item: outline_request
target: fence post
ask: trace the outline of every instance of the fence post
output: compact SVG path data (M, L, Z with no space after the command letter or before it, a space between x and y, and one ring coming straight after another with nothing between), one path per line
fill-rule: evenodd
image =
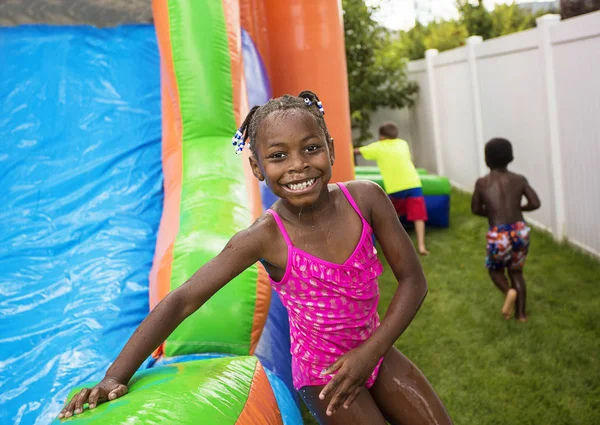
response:
M441 143L439 125L439 119L437 111L437 97L434 70L434 60L438 53L438 49L428 49L425 53L425 59L427 78L429 89L430 113L431 113L433 132L433 139L435 150L435 160L438 175L444 175L444 167Z
M477 68L475 50L476 46L482 43L483 41L482 36L471 36L466 39L467 56L470 75L472 100L474 114L475 136L477 145L478 155L477 154L478 161L479 175L482 176L486 174L486 167L484 157L484 151L483 126L480 97L480 91Z
M556 240L562 240L564 236L565 215L563 177L561 157L559 122L559 117L558 112L552 47L550 35L551 26L560 23L560 15L552 14L550 15L545 15L536 19L539 35L539 44L542 60L543 76L545 81L545 85L547 112L549 131L550 153L552 169L550 175L552 180L551 183L553 189L554 207L555 212L553 233Z

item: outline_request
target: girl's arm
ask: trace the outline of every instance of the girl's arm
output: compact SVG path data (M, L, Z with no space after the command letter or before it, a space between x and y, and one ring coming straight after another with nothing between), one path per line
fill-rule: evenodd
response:
M400 223L395 210L385 192L376 183L366 182L351 182L347 185L356 194L362 206L361 211L368 211L366 206L371 206L370 218L376 237L397 280L398 286L389 306L386 314L380 325L364 343L356 349L339 358L324 374L337 373L321 392L320 398L325 399L330 392L335 393L329 404L327 414L333 414L343 403L346 408L355 400L360 390L372 372L379 359L383 357L409 325L420 307L427 293L427 283L417 254L410 239Z
M374 355L379 359L383 356L407 328L413 319L421 305L428 291L426 279L417 254L411 240L402 226L391 202L383 190L378 186L369 184L369 190L372 198L371 223L378 241L398 283L396 291L391 301L386 314L380 325L365 343L372 346Z
M221 288L247 268L259 260L262 254L261 227L265 225L258 222L248 229L236 234L227 244L220 254L203 266L181 286L170 293L155 307L135 331L115 361L106 373L105 378L92 389L84 389L71 400L59 414L59 418L66 418L82 412L85 403L89 403L89 408L95 408L98 403L118 398L127 392L127 383L142 363L185 319L199 308Z
M252 236L252 230L246 230L233 236L221 253L204 265L189 278L184 284L167 295L152 311L136 330L106 374L122 382L127 382L146 358L189 316L197 310L219 290L260 258L260 246Z

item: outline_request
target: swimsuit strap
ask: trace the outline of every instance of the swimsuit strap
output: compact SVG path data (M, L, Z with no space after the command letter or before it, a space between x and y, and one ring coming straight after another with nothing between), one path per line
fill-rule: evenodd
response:
M282 235L288 246L289 247L293 247L293 245L289 236L278 213L276 212L272 209L268 209L267 212L271 214L277 223L278 226Z
M340 182L336 184L338 185L338 186L344 194L346 198L351 205L359 216L363 222L367 222L368 223L363 216L360 209L351 195L346 187L343 183Z

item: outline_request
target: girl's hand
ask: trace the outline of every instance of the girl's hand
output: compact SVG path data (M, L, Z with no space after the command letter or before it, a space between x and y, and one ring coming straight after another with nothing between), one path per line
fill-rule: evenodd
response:
M333 394L326 411L328 416L332 415L343 404L344 408L348 408L358 396L362 387L363 387L371 375L376 366L379 359L376 353L371 350L367 343L362 345L350 351L341 357L327 369L323 371L324 376L337 372L330 382L324 387L319 396L322 401L331 393Z
M114 378L105 377L101 382L91 389L85 388L75 395L72 398L58 416L59 419L69 418L73 415L79 414L83 412L84 403L88 403L90 409L94 409L98 404L107 401L111 401L126 394L128 391L128 387Z

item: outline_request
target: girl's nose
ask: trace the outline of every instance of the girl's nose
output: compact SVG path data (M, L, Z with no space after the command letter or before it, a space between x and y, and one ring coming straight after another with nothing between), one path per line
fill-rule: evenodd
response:
M299 172L304 170L308 167L308 163L305 159L303 155L299 154L294 154L296 155L292 155L290 163L290 172Z

